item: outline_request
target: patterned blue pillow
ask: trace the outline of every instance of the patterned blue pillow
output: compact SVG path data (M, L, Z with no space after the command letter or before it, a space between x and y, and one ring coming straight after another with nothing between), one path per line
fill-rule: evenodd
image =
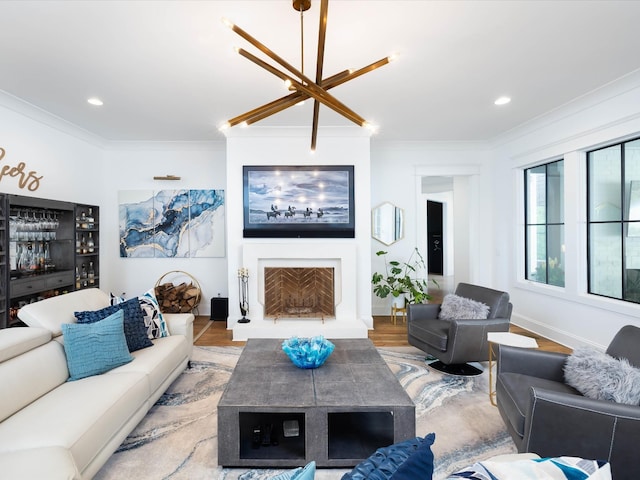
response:
M165 337L169 336L169 332L164 318L162 314L157 300L153 288L142 295L138 297L139 302L143 312L144 322L147 330L147 334L149 339Z
M380 448L368 458L356 465L352 471L345 474L341 480L389 480L391 477L403 463L426 442L429 436L424 438L418 437L391 445L391 446Z
M435 439L435 434L431 433L424 437L424 441L420 447L403 463L398 468L395 473L391 475L391 480L413 480L417 479L424 480L428 480L432 479L434 466L434 456L431 447Z
M133 360L128 349L124 333L123 322L124 314L121 310L100 321L89 324L61 324L64 342L64 346L70 377L67 381L72 381L91 376L100 374L127 363Z
M154 345L149 339L144 322L144 316L137 297L133 299L95 311L91 311L75 312L74 314L79 324L94 323L101 320L118 311L122 310L124 314L124 331L128 347L131 352Z

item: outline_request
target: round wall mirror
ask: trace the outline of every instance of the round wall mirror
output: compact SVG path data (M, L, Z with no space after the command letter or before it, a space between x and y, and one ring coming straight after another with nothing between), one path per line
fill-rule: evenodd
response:
M385 202L380 205L372 209L372 237L377 240L386 245L390 245L403 238L404 230L404 218L403 210L388 202Z

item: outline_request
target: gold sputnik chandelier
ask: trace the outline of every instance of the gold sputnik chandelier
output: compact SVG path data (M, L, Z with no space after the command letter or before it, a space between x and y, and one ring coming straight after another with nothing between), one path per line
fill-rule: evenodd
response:
M328 9L328 0L321 0L318 44L315 82L305 75L303 66L299 70L235 24L223 19L224 23L236 33L272 60L281 66L285 71L279 69L241 48L236 48L236 52L284 81L292 93L249 111L230 120L221 128L226 128L241 124L250 125L297 104L309 98L313 98L314 102L311 141L311 151L315 150L317 137L319 112L320 103L324 105L361 127L372 127L367 121L328 92L335 87L389 63L394 57L386 57L358 70L346 70L323 79L323 67ZM309 9L311 5L311 0L292 0L294 10L300 12L302 65L304 65L304 47L303 12Z

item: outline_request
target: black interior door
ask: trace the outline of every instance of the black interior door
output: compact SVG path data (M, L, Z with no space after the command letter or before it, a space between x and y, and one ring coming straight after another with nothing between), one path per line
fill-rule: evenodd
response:
M427 256L428 268L429 273L443 275L443 204L439 202L427 200L427 230L428 252Z

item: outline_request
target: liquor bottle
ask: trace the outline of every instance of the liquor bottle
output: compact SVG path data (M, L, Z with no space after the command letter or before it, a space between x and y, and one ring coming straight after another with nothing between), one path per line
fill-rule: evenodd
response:
M76 253L81 255L82 251L81 238L79 234L76 234Z
M87 266L83 263L81 266L81 272L80 276L81 280L81 284L82 288L87 287L88 283L87 278L88 280L88 275L86 267Z
M44 270L47 271L51 271L54 269L54 265L53 265L50 253L50 245L47 241L44 245Z
M87 245L86 240L84 235L82 235L81 240L81 249L80 253L82 254L86 254L87 252Z
M91 207L88 208L88 213L86 216L87 228L92 229L93 229L95 225L95 221Z
M83 229L87 229L88 227L87 217L86 212L83 211L81 215L80 222L80 228Z
M92 237L92 232L89 232L89 236L87 241L86 246L88 253L93 253L95 249L95 245L94 241Z
M95 283L95 272L92 260L89 264L88 277L88 281L89 285L94 285Z
M76 290L79 290L81 286L81 282L79 270L77 266L75 268L75 286Z

